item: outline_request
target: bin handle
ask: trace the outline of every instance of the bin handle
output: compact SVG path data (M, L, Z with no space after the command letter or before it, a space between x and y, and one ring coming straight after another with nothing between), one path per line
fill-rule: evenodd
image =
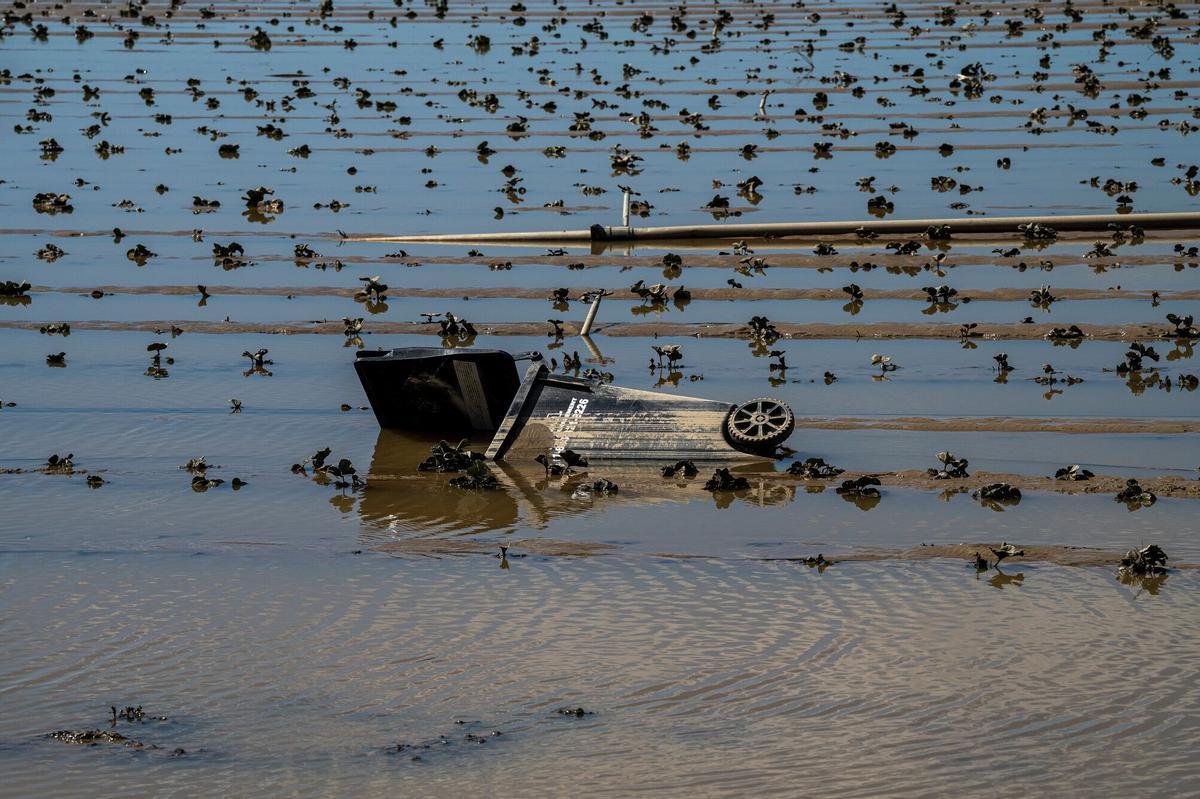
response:
M512 356L515 361L519 361L528 360L534 362L539 362L543 360L543 355L538 351L526 351L528 352L517 353Z

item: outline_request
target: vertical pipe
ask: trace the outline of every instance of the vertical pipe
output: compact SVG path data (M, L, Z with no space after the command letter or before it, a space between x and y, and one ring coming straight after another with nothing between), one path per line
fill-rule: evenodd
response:
M597 291L597 292L578 335L587 337L590 333L602 299L604 295L604 291Z
M628 189L624 189L623 192L622 223L624 227L629 227L630 207L630 193Z

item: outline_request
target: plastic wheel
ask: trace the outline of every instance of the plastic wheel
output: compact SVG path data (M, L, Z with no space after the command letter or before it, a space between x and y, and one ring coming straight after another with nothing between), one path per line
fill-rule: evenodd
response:
M758 451L771 450L785 441L794 430L795 420L791 409L784 403L770 398L760 397L741 404L732 410L726 420L725 427L730 440L735 444Z

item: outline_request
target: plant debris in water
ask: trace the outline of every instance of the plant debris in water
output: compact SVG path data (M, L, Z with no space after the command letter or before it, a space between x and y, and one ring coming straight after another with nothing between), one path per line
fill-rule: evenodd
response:
M682 460L672 464L664 465L661 469L661 473L663 477L669 477L682 476L688 478L694 477L698 475L699 471L694 462L690 460Z
M556 710L557 715L561 716L577 718L583 718L587 716L594 715L594 711L590 711L586 710L582 707L577 707L573 708L569 707L564 707Z
M747 490L751 487L748 479L742 476L734 476L728 468L717 468L712 477L704 484L704 490L712 492L733 492Z
M978 489L973 496L982 503L994 508L1000 505L1014 505L1020 502L1022 495L1020 490L1008 483L998 482L985 485Z
M1141 507L1148 507L1154 504L1157 499L1156 495L1152 492L1143 488L1136 479L1128 479L1124 488L1116 494L1115 500L1126 504L1131 511Z
M483 460L473 461L459 476L449 480L449 485L466 490L498 490L502 486Z
M835 492L840 495L850 497L871 497L876 498L880 496L879 488L882 484L880 480L873 476L865 475L854 479L843 481Z
M806 479L829 479L842 474L844 470L826 463L821 457L810 457L803 461L793 462L787 469L788 474L804 477Z
M1072 464L1055 471L1055 480L1072 481L1085 481L1094 477L1094 473L1087 469L1077 464Z
M943 464L942 469L929 468L926 473L935 479L965 478L969 476L967 469L968 463L967 459L958 457L947 451L938 452L935 458Z
M485 455L467 449L469 439L462 439L458 445L454 446L443 440L431 448L431 454L417 466L419 471L446 472L457 472L464 471L477 462L484 460Z
M1140 577L1165 575L1167 571L1167 565L1168 556L1158 545L1150 544L1138 549L1131 549L1121 558L1119 570L1119 574L1131 575Z

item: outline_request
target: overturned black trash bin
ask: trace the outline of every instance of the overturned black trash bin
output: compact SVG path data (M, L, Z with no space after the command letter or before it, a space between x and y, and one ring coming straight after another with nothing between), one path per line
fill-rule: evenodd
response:
M520 379L514 355L498 350L445 350L434 348L407 348L384 351L359 351L354 365L378 420L382 427L443 435L494 433L486 454L489 459L531 459L546 452L555 455L569 449L590 459L722 460L772 457L794 429L794 415L785 403L769 398L756 398L741 405L610 385L582 378L552 374L536 353L520 357L532 361Z

